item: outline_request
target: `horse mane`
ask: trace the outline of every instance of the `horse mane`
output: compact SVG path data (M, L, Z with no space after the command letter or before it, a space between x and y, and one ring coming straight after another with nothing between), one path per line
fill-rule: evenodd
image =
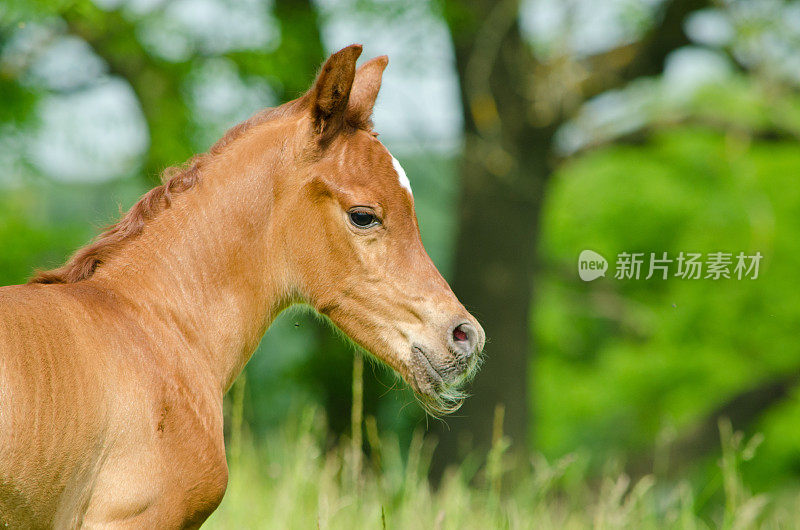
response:
M140 235L149 221L171 206L174 197L194 187L201 178L202 170L210 158L219 154L230 144L241 137L256 125L290 114L305 103L304 97L273 108L266 109L233 127L204 154L196 155L183 165L169 167L163 171L161 179L163 183L144 194L123 216L119 221L110 226L89 244L77 250L63 266L51 270L37 271L27 283L31 284L60 284L75 283L90 278L103 263L128 241Z

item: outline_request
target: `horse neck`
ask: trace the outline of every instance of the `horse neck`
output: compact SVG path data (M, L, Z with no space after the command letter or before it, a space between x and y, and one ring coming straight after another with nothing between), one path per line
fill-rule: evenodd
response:
M281 257L271 246L272 175L263 168L241 165L235 155L209 161L196 186L175 197L171 206L149 221L140 235L127 243L95 273L96 281L103 282L133 302L137 318L146 329L161 329L169 336L175 336L180 347L163 353L173 357L166 362L206 364L214 381L224 393L242 370L274 316L289 303L281 276Z

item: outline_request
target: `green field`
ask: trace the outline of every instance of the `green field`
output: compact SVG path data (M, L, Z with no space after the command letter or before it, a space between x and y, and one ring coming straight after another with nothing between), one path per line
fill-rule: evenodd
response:
M586 460L581 454L569 455L551 462L539 455L520 465L511 465L501 436L486 461L468 460L447 472L437 487L433 487L426 476L433 442L423 440L421 430L415 433L406 455L395 437L377 437L371 419L365 424L367 454L355 449L349 437L331 445L326 439L327 429L323 415L310 407L292 418L281 430L275 431L256 444L246 432L235 434L229 445L230 478L226 497L205 526L212 529L325 528L349 529L372 528L417 529L628 528L632 529L773 528L796 528L800 517L800 491L783 491L753 496L741 481L740 468L756 458L761 437L746 438L732 431L729 424L720 422L722 457L697 487L684 480L673 481L646 475L634 479L620 472L613 462L601 476L586 475Z

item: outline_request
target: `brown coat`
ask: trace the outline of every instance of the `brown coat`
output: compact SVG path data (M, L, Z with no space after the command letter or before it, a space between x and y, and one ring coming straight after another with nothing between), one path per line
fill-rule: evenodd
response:
M431 410L448 411L458 404L457 386L474 373L484 338L480 326L455 297L422 248L410 193L401 185L393 158L371 131L369 120L387 58L373 59L354 72L361 46L350 46L329 58L311 90L302 98L260 114L231 130L209 153L166 175L166 183L148 193L115 225L58 270L40 273L27 285L0 288L0 527L190 528L199 526L220 503L227 483L222 411L222 398L252 354L267 327L281 310L295 302L306 302L328 317L352 338L404 376Z

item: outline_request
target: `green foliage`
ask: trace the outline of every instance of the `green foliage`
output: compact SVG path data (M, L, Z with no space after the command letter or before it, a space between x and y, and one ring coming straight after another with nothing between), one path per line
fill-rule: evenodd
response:
M42 223L37 223L30 218L30 214L21 205L18 197L14 197L15 201L11 203L5 198L0 206L0 238L3 250L0 254L0 282L4 285L22 283L29 277L34 269L44 263L57 263L62 256L69 252L69 238L74 235L69 230L57 229Z
M539 419L537 443L547 454L556 455L585 444L603 452L647 451L664 430L685 432L711 410L739 392L767 379L800 369L798 345L787 332L800 318L800 303L785 290L795 280L800 261L800 244L795 236L800 230L800 196L793 182L800 167L800 155L794 142L761 141L700 127L683 127L656 134L646 145L609 147L586 155L563 167L552 184L545 219L541 253L547 264L532 321L540 348L534 399ZM621 252L668 252L673 259L680 251L704 253L722 251L764 254L757 280L613 279L615 257ZM578 254L586 247L597 251L611 261L607 277L585 285L574 272ZM782 429L782 440L767 438L764 451L783 462L796 461L796 448L800 443L800 429ZM768 472L752 471L763 487L775 482L775 466ZM782 406L800 413L800 403L793 397ZM771 414L758 427L772 431Z

